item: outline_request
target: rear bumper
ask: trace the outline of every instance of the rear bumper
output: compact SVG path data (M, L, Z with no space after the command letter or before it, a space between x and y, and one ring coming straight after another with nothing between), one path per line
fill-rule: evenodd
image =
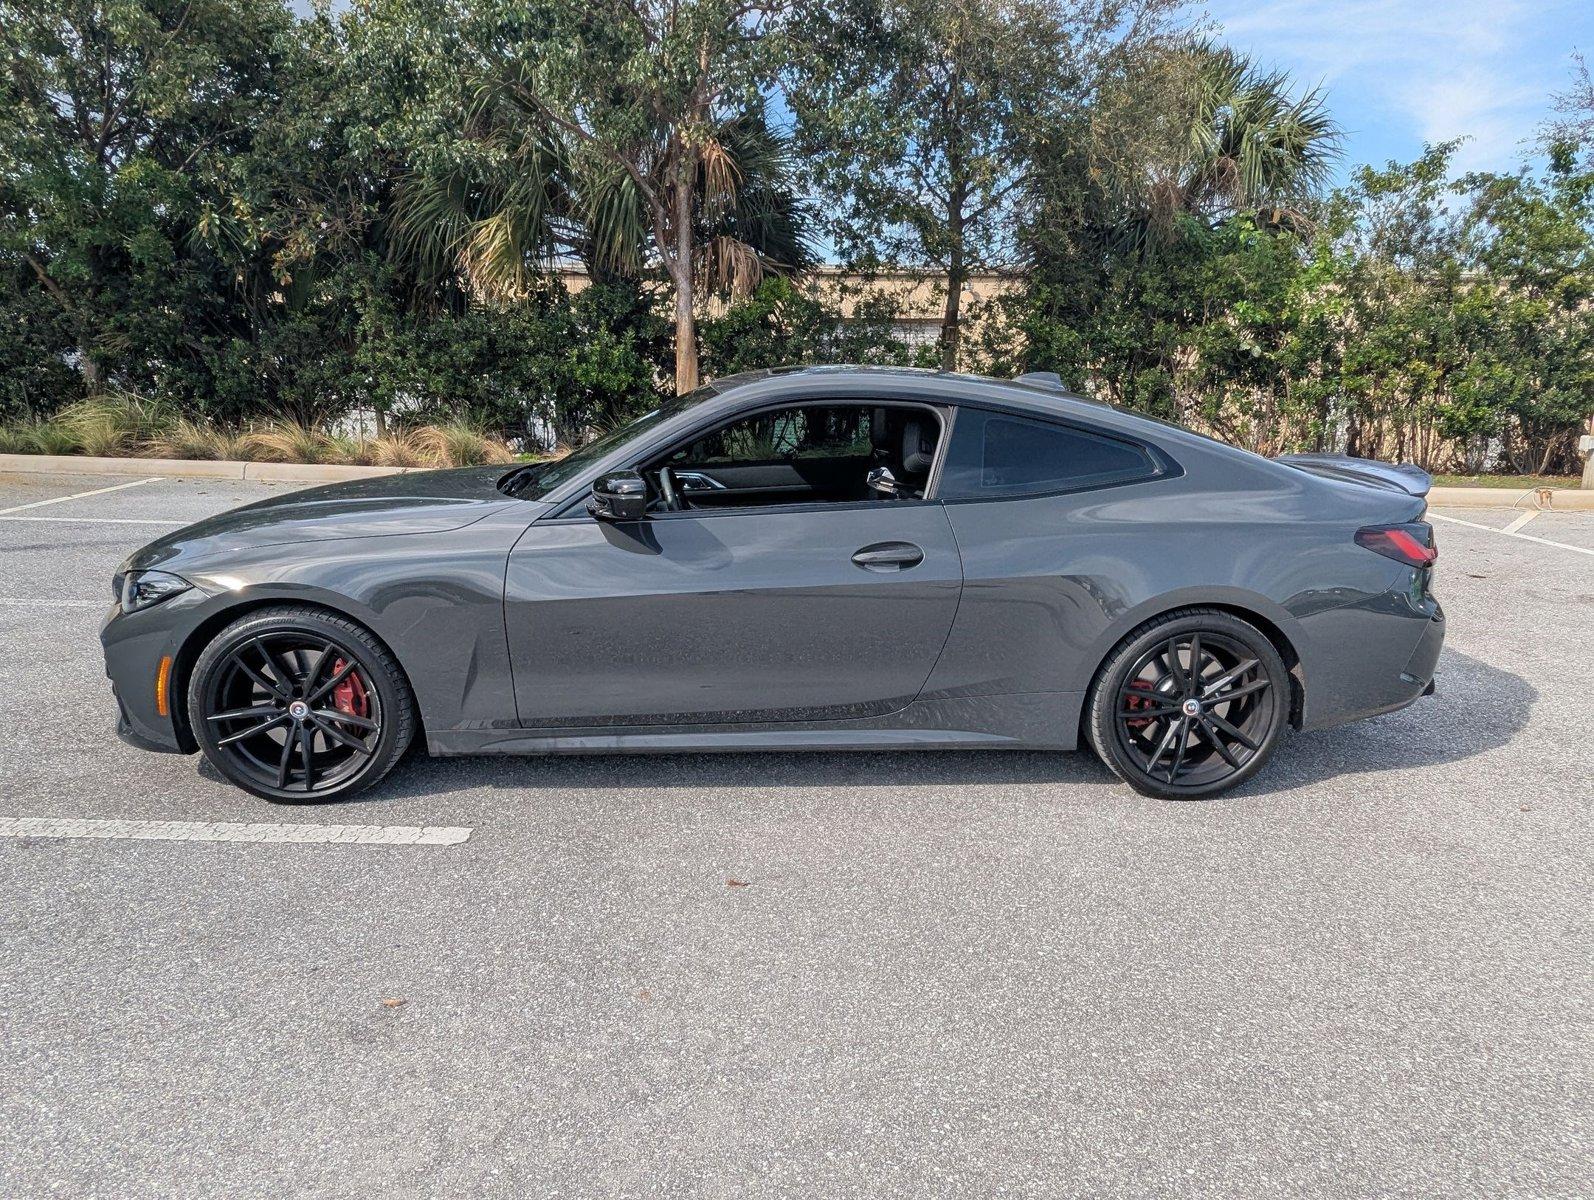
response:
M1430 693L1445 635L1445 620L1442 608L1435 602L1433 612L1424 629L1416 647L1401 673L1402 680L1419 688L1419 695Z
M1435 671L1444 636L1444 619L1442 610L1438 610L1430 620L1422 635L1417 648L1399 676L1399 698L1382 706L1348 719L1352 720L1389 713L1406 708L1419 699L1434 694L1436 690Z
M1319 614L1303 623L1314 639L1311 655L1302 654L1306 688L1301 725L1303 729L1327 728L1402 709L1433 691L1436 669L1445 637L1445 617L1440 605L1429 597L1415 603L1408 591L1392 591L1359 604Z

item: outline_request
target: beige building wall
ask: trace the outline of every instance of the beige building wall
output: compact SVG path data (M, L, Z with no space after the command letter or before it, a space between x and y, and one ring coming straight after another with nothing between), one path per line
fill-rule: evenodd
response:
M802 276L798 284L850 318L866 298L880 296L891 300L899 314L893 326L893 335L910 346L930 346L938 342L945 303L946 277L937 273L895 269L866 276L827 265ZM976 337L982 316L990 301L1015 293L1023 286L1020 278L988 271L971 277L964 285L960 303L960 317L966 338ZM589 285L588 275L578 267L559 267L553 272L573 295ZM725 301L714 297L705 308L709 316L725 311Z

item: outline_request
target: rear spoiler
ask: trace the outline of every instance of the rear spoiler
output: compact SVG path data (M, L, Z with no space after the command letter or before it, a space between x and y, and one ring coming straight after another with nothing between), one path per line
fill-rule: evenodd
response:
M1412 463L1393 464L1338 454L1292 454L1275 457L1274 461L1328 478L1402 492L1415 497L1426 497L1434 481L1429 473Z

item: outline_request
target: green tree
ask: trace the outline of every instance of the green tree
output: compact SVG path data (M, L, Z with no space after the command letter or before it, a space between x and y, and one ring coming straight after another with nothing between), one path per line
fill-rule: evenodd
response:
M1478 422L1449 407L1450 382L1463 357L1454 315L1464 287L1459 225L1448 168L1457 143L1430 147L1413 163L1360 168L1331 199L1323 225L1334 246L1334 273L1328 284L1336 295L1340 329L1329 417L1351 454L1435 463L1445 437L1486 435Z
M1290 78L1282 72L1261 70L1247 57L1231 49L1202 42L1167 53L1154 68L1177 84L1177 95L1163 117L1167 144L1152 151L1142 168L1145 205L1154 225L1166 225L1176 212L1220 220L1249 211L1270 224L1301 226L1307 209L1322 190L1339 155L1340 131L1327 111L1321 90L1310 89L1296 96Z
M773 51L788 8L783 4L752 6L736 0L549 0L530 9L518 4L497 5L473 37L480 68L499 104L520 107L544 139L563 142L570 160L584 160L572 175L582 180L588 213L606 204L634 207L634 215L673 294L676 391L687 392L699 384L696 308L706 278L751 287L768 263L743 235L751 214L737 210L749 178L737 158L738 139L747 146L748 122L761 112L761 87L772 74ZM528 186L536 190L542 181L531 173ZM705 240L706 227L720 230Z
M0 258L29 271L73 348L85 387L92 392L107 384L107 363L121 362L130 382L145 382L162 356L194 350L195 330L229 319L226 289L210 273L213 263L192 254L189 242L205 198L218 194L217 176L229 158L248 154L255 128L278 101L283 44L291 35L292 19L279 0L0 0Z
M1474 197L1463 230L1470 284L1458 308L1467 333L1468 357L1457 385L1458 405L1467 410L1493 410L1508 422L1507 452L1518 470L1546 473L1556 467L1573 468L1579 424L1594 414L1594 166L1579 167L1572 144L1553 144L1547 168L1539 176L1483 174L1468 176L1460 185Z
M1160 0L1013 0L995 5L979 0L868 0L823 11L811 20L789 75L792 106L815 183L836 215L828 232L843 258L865 266L880 264L931 268L947 278L939 351L944 369L955 369L959 359L962 290L972 272L1017 261L1017 223L1033 168L1091 100L1104 76L1155 40L1172 6Z

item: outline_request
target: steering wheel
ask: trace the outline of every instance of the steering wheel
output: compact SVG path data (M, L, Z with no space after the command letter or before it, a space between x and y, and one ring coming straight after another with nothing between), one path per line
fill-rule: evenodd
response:
M666 511L681 511L682 505L669 467L661 466L658 472L658 479Z

